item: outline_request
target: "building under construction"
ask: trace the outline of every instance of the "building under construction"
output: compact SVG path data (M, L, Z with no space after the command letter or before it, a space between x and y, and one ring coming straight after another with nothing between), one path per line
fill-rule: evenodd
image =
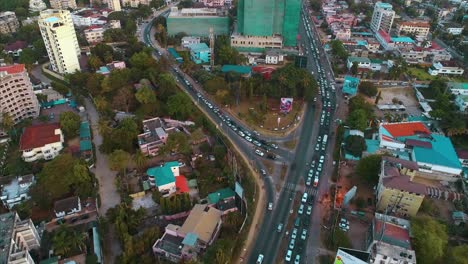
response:
M189 8L179 9L176 7L172 7L169 15L167 19L167 25L168 35L174 36L175 35L183 32L191 36L204 37L208 38L210 35L210 28L212 28L214 35L229 35L229 19L226 14L225 10L210 8Z

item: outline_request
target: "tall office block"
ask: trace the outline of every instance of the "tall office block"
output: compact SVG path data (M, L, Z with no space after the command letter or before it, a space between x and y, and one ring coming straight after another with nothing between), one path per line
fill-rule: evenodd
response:
M56 9L64 9L62 10L69 9L76 9L77 7L76 0L50 0L50 2L51 8Z
M121 9L120 0L107 0L108 7L114 11L121 11Z
M395 10L392 10L392 5L387 3L377 2L374 7L374 9L370 27L373 32L377 32L380 30L385 31L383 32L389 33L391 29L393 22L395 14Z
M281 35L283 38L283 42L284 46L295 46L299 23L300 18L301 2L300 0L238 0L237 32L238 33L244 36L265 37L272 37L276 35Z
M50 62L53 70L61 74L72 73L80 69L79 61L78 58L80 54L80 50L77 39L70 12L66 10L56 10L50 9L41 12L38 23L47 51Z

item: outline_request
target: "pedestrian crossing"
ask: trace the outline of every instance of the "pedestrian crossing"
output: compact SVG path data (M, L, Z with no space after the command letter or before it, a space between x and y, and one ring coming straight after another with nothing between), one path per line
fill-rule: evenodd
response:
M301 186L299 186L293 183L289 182L287 182L286 184L285 182L284 189L285 189L289 191L294 191L292 192L298 191L302 191L302 190ZM317 192L317 189L312 187L307 187L306 190L309 196L316 196Z
M313 188L307 188L306 191L307 192L309 197L313 196L314 197L315 197L317 193L317 189Z

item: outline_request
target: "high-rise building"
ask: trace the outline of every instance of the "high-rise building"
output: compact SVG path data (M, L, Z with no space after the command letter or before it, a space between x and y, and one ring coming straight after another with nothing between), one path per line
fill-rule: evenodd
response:
M388 3L377 2L374 7L374 9L370 27L372 31L377 32L381 30L389 34L392 27L392 26L395 14L395 10L392 10L392 5Z
M19 23L17 18L14 12L8 11L4 12L0 12L0 33L3 34L8 34L13 33L17 31L19 27Z
M35 263L28 251L34 249L38 249L40 246L40 236L34 225L30 219L25 220L21 220L16 212L8 212L0 215L0 232L2 239L0 239L0 248L3 248L0 252L0 263L31 264Z
M114 11L121 11L121 7L120 0L107 0L108 7Z
M56 9L64 9L62 10L69 9L77 9L76 0L50 0L50 2L51 8Z
M238 0L237 34L238 33L244 36L265 37L282 36L284 46L295 46L296 42L300 17L301 4L301 0Z
M80 54L80 50L76 34L69 11L65 10L56 10L50 9L41 12L38 23L46 48L51 65L53 70L61 74L68 73L72 73L80 69L79 61L78 58Z
M33 91L33 88L27 72L23 64L4 66L0 67L0 113L8 113L15 123L27 118L34 118L38 116L40 112L38 101Z
M150 0L122 0L122 4L123 6L136 8L140 5L148 5L150 4Z

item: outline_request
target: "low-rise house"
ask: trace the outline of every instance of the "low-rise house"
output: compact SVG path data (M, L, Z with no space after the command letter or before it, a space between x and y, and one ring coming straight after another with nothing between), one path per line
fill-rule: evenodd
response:
M280 52L282 51L276 50L267 50L266 52L265 59L265 63L268 64L273 64L275 65L280 63L284 61L284 54Z
M344 79L344 83L342 89L342 91L345 96L349 96L351 97L356 95L358 90L359 82L360 84L360 79L358 78L352 77L347 75Z
M443 26L445 31L453 35L458 35L462 34L462 33L464 29L463 25L461 25L457 23L445 23Z
M207 63L210 62L211 56L211 49L204 43L199 43L197 44L192 44L188 46L190 53L191 59L197 64Z
M176 131L176 127L171 127L163 120L158 117L149 119L143 121L143 127L144 133L138 135L138 142L141 152L145 155L156 156L158 152L160 147L166 143L169 134Z
M376 213L368 233L367 250L370 254L370 259L368 263L375 264L386 264L397 263L416 264L416 255L411 245L411 230L410 221L403 219L383 214Z
M415 47L409 50L401 51L400 54L406 61L409 64L424 64L433 63L439 61L448 61L452 58L450 53L445 49L441 47L433 41L430 47Z
M440 75L462 75L464 72L464 68L459 66L458 65L455 61L440 61L438 62L434 62L430 68L428 69L428 73L433 76Z
M468 95L468 83L449 82L447 82L447 83L447 88L450 89L453 94L458 95Z
M454 102L455 104L458 108L460 112L466 112L468 105L468 95L456 95Z
M29 175L24 175L16 178L12 180L9 184L2 185L1 188L1 197L0 197L2 201L4 206L10 209L14 206L22 202L30 199L29 190L31 186L35 183L35 178L33 174L27 174Z
M153 253L159 258L163 258L173 262L178 263L184 260L187 261L198 257L212 244L219 234L222 223L222 212L212 207L206 205L196 204L182 226L170 224L167 226L164 234L161 238L157 240L153 246Z
M7 54L11 55L15 57L19 57L20 56L22 51L28 46L27 43L27 42L19 40L15 41L15 42L5 45L4 50L3 52Z
M230 188L224 188L219 190L215 192L208 194L207 201L210 206L213 206L219 210L223 212L223 216L231 212L237 211L238 209L236 205L235 192Z
M456 152L460 162L463 167L468 168L468 150L458 149L457 148Z
M62 218L66 216L67 215L71 215L80 212L82 209L80 199L78 196L75 196L71 197L56 201L54 204L54 212L57 218Z
M102 66L95 72L103 75L107 75L110 74L113 70L120 69L125 69L126 67L126 65L124 61L114 61L112 62L105 65L107 66Z
M0 215L0 232L1 236L0 243L0 247L2 250L0 253L0 263L17 264L35 264L35 262L29 253L29 251L40 248L41 238L33 223L30 219L25 220L21 220L16 212L13 211Z
M192 36L186 36L181 39L181 43L182 47L187 48L191 45L194 44L200 44L200 37Z
M120 20L109 20L108 23L108 27L111 29L120 29L121 27L121 25Z
M53 123L55 124L43 124L30 126L25 128L20 140L20 151L22 151L22 158L27 162L31 162L36 161L41 159L50 160L56 157L63 148L64 137L60 128L59 124Z
M85 29L84 32L85 38L89 44L93 44L102 42L103 40L104 42L104 32L107 30L103 27L98 25L92 25Z
M147 174L149 178L150 185L157 187L160 194L164 197L169 196L174 193L188 193L189 190L186 178L180 174L179 169L181 164L177 161L170 161L172 162L167 162L160 166L152 167L147 170Z
M371 62L369 58L359 57L348 57L347 60L347 68L350 69L351 69L354 64L356 63L358 67L359 70L359 68L364 69L369 69L371 65Z

